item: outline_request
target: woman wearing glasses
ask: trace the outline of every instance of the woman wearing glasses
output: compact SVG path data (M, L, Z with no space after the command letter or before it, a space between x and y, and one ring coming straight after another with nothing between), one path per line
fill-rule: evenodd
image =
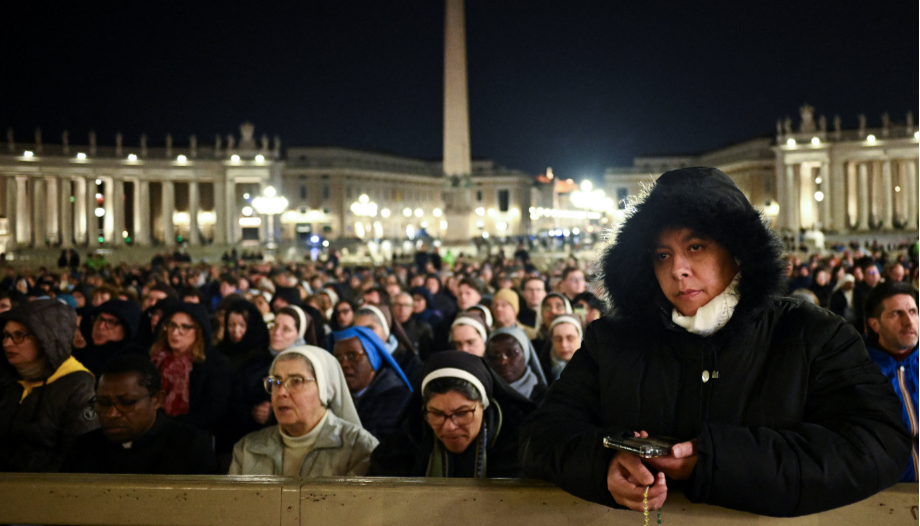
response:
M487 478L520 478L522 469L518 456L518 427L523 418L534 408L534 404L511 389L491 372L481 358L461 351L446 351L433 354L425 364L420 392L412 395L403 414L403 420L372 454L370 476Z
M99 427L96 414L87 407L94 394L94 379L91 373L71 355L71 344L76 327L76 316L74 310L55 300L38 300L25 303L1 314L3 354L0 358L0 472L52 472L58 470L76 437Z
M266 475L312 477L335 476L361 476L367 472L370 455L379 442L369 433L363 429L348 391L343 372L337 361L326 350L313 346L296 346L278 355L272 363L269 376L264 379L265 390L270 393L272 410L279 424L249 434L235 445L229 475Z
M205 306L198 304L182 303L175 306L165 318L160 333L150 351L151 361L157 366L162 378L162 385L165 396L163 408L167 415L174 417L182 423L213 432L225 414L229 405L232 377L229 359L210 347L211 335L208 312Z

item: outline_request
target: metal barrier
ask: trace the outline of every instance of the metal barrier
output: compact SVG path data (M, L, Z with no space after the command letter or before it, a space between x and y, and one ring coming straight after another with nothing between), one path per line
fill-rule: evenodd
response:
M136 525L244 525L248 526L351 525L425 525L500 524L504 526L643 524L641 513L612 509L580 500L551 485L533 481L503 480L363 478L343 479L310 479L267 477L200 476L196 477L29 474L0 474L0 524ZM883 524L887 526L917 523L918 484L900 484L861 502L819 514L791 519L773 519L707 505L691 504L679 493L670 494L662 513L663 524L718 526L722 524L844 525L855 524Z

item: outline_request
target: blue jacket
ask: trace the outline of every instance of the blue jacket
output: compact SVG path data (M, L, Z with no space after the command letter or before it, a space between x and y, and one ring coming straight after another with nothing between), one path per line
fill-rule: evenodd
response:
M895 391L902 403L902 418L913 436L912 459L899 482L917 482L918 462L920 455L918 451L918 347L909 356L900 362L881 350L867 345L867 349L872 360L877 364L893 386Z

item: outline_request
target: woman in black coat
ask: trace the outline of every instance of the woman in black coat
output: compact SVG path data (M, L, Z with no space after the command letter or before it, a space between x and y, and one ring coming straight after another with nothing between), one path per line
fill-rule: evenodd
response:
M368 476L477 478L518 478L522 476L518 447L518 428L523 419L536 405L513 390L488 368L481 358L459 351L445 351L433 354L426 363L420 388L410 398L393 433L373 451Z
M616 310L613 316L595 321L587 328L584 343L521 431L525 474L549 480L575 495L602 504L641 510L646 492L650 510L663 506L669 489L682 489L689 500L774 516L793 516L819 512L859 501L897 482L910 455L910 438L901 419L901 404L867 353L854 328L826 310L783 296L781 245L744 196L725 174L713 168L687 168L663 174L642 203L636 205L601 259L604 284ZM604 448L604 436L632 436L635 432L678 439L669 456L642 460L634 454Z

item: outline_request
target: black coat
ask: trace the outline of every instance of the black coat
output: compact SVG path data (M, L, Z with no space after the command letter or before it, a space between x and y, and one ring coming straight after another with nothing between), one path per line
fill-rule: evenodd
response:
M610 506L616 505L606 486L607 471L614 452L602 446L603 437L643 429L651 434L698 441L698 460L688 481L668 481L670 489L683 489L689 500L772 516L792 516L819 512L859 501L897 482L910 455L910 437L900 417L900 403L887 381L871 361L858 334L840 318L823 309L792 299L778 297L783 285L780 244L727 176L716 170L692 168L663 175L654 190L632 213L603 257L604 282L617 313L589 324L582 345L521 431L525 474L554 482L576 496ZM671 323L672 306L662 293L649 259L659 232L668 225L685 226L718 242L740 263L739 302L726 326L709 337L694 335Z
M229 358L212 349L207 351L205 361L193 364L189 377L189 412L185 414L174 417L177 421L212 433L216 430L219 423L224 417L229 406L232 383L232 377Z
M372 453L368 476L425 477L435 438L434 433L424 419L422 396L416 392L411 396L399 418L399 423L393 431ZM534 403L515 392L491 370L495 392L485 417L488 421L489 439L486 450L486 478L520 478L522 474L520 458L518 453L519 429L522 421L535 407ZM451 454L452 477L468 478L474 475L475 441L460 455ZM495 425L500 419L501 425Z
M75 473L189 475L221 474L215 454L211 434L180 423L160 412L154 424L148 432L133 442L131 448L125 448L120 444L109 441L100 429L85 434L78 438L60 471Z
M392 431L403 408L411 393L408 387L392 368L385 366L379 369L371 383L360 397L355 397L355 405L363 427L380 441L386 438Z
M241 366L234 379L232 387L229 409L225 421L217 435L217 449L220 453L231 451L234 444L246 434L277 424L272 411L265 424L259 424L252 417L252 411L254 407L262 403L271 401L271 396L264 388L263 379L269 375L269 370L274 357L267 349L263 349L255 356L247 361Z

